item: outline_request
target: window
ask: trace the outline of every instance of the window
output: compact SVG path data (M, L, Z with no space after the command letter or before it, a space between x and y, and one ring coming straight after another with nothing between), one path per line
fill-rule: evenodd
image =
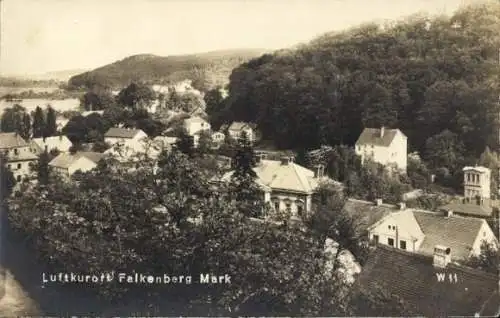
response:
M394 239L390 238L388 238L388 245L393 246L394 246Z
M374 243L378 244L377 243L379 242L379 236L377 235L373 235L373 239Z
M391 230L391 226L389 224L388 229Z
M277 202L274 202L274 209L277 211L281 210L280 209L280 205L279 201L275 201Z
M288 202L286 204L286 210L289 214L291 211L291 204L292 203Z
M19 154L19 152L17 148L15 149L14 150L14 154L17 155Z
M300 216L302 216L303 212L303 208L302 205L298 205L297 208L297 214Z
M16 178L17 182L20 182L21 181L21 177L19 174Z
M400 247L401 249L406 250L406 241L401 240L400 243Z
M7 166L10 170L11 168L11 164L8 164Z
M21 169L21 163L18 163L17 165L17 169Z

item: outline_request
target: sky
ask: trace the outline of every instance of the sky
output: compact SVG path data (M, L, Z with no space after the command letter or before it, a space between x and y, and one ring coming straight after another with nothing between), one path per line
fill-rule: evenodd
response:
M252 48L273 50L288 47L311 40L322 33L344 29L367 22L399 19L414 13L425 12L432 14L450 14L459 7L475 0L0 0L0 75L26 75L73 69L93 69L134 54L154 54L163 56L196 53L225 49Z

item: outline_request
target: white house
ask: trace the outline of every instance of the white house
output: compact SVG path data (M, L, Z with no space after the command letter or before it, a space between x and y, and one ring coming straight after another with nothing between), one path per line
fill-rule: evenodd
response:
M270 203L275 211L285 211L295 218L299 218L307 213L311 210L313 195L322 183L330 183L341 186L340 184L332 180L324 175L324 167L320 165L314 171L306 168L293 162L293 158L289 157L283 157L280 161L260 159L257 165L253 170L257 173L257 182L263 191L264 195L264 201ZM229 181L234 171L230 171L222 177L222 181Z
M29 177L31 173L31 169L30 166L36 162L38 158L27 142L20 136L16 133L0 133L0 151L6 156L7 162L7 166L12 172L16 180L19 182L24 178Z
M228 133L233 139L237 139L241 138L242 134L246 133L247 136L249 141L253 142L255 139L255 134L251 124L243 122L233 122L228 128Z
M158 136L153 139L153 141L162 149L171 149L172 146L176 143L178 138L177 137L163 136Z
M485 199L491 199L491 170L488 168L480 166L470 167L468 166L463 168L464 176L464 197L469 198L474 198L478 196Z
M78 152L74 154L66 153L62 153L49 162L49 166L57 173L64 178L68 179L77 171L86 172L91 170L95 168L100 160L104 158L104 154L93 152Z
M31 143L32 149L37 154L43 153L45 151L49 152L53 150L57 150L60 152L69 152L69 150L72 145L71 141L65 136L62 135L58 136L54 136L43 138L34 138Z
M157 142L146 137L140 140L132 139L125 140L124 143L116 144L112 147L104 152L105 155L111 155L120 162L135 162L140 159L136 155L146 155L151 158L157 158L160 153L162 149L161 145Z
M384 126L379 129L369 128L365 128L356 143L355 148L356 154L362 157L361 158L362 162L369 158L375 162L379 163L385 166L395 165L400 170L406 172L407 164L407 137L398 129L386 129Z
M82 112L82 116L85 117L86 117L92 114L96 114L101 116L105 113L104 112L103 110L92 110L90 111L86 111Z
M207 121L202 118L198 116L193 116L195 117L191 117L184 120L183 125L187 132L189 136L194 136L198 133L202 131L210 130L211 126Z
M111 144L109 145L114 145L119 143L122 144L126 142L124 141L131 140L140 140L148 137L146 133L140 129L122 128L112 127L105 133L104 138L105 142Z
M213 142L219 144L224 142L225 138L225 134L221 132L214 132L211 137Z
M413 209L406 209L403 203L399 211L395 211L390 213L368 228L368 234L370 239L376 243L394 247L403 250L429 256L433 256L435 245L441 245L451 249L454 260L465 260L473 255L479 255L481 244L485 241L498 247L498 241L489 225L484 219L463 217L454 215L451 213L445 214Z

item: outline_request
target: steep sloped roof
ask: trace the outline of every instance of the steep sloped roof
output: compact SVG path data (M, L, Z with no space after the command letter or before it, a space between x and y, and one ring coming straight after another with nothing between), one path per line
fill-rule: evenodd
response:
M84 157L95 163L99 162L104 156L103 154L94 152L79 152L74 154L66 153L61 153L51 161L50 161L49 165L55 167L66 169L70 167L75 163L81 158Z
M443 245L451 248L453 259L458 259L467 258L483 224L484 220L476 218L469 218L457 216L453 216L447 217L436 213L419 211L414 211L413 213L416 219L425 235L424 241L419 249L419 253L429 255L433 254L435 245Z
M259 164L253 169L256 173L258 177L258 182L274 190L284 190L302 193L312 193L316 188L318 184L314 178L314 172L293 162L289 162L284 165L281 161L269 160L261 160ZM228 180L233 172L228 172L223 178L223 180Z
M355 145L373 145L387 147L391 144L398 132L403 133L398 129L389 129L385 128L383 137L380 137L381 129L369 128L365 128L360 136L357 141Z
M353 199L348 199L343 209L352 217L355 222L356 227L356 231L361 235L365 234L368 228L388 215L392 213L397 210L395 206L391 205L384 204L377 206L372 202Z
M358 280L358 286L361 290L377 292L379 287L386 291L400 297L417 312L410 313L414 315L422 315L428 317L464 316L471 317L478 313L482 316L497 316L500 306L500 298L498 292L498 276L449 263L446 269L436 269L432 264L432 257L415 254L380 245L370 254ZM444 281L438 283L437 274L446 274ZM364 316L369 316L371 312L364 312L360 311L355 315ZM449 280L449 275L452 275L452 281ZM405 317L405 312L399 314Z
M68 151L69 149L72 145L71 141L65 136L50 136L52 137L40 138L34 138L33 141L40 149L44 150L46 145L49 151L53 149L57 149L60 151Z
M137 134L141 132L143 130L137 129L130 129L124 128L112 127L106 132L105 137L116 138L120 138L129 139L134 138Z
M13 132L11 133L0 133L0 149L5 149L23 147L28 146L27 142L18 134Z

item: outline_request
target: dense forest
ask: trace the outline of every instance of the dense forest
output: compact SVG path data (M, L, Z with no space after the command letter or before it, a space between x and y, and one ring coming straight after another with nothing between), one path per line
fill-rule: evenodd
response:
M300 47L263 55L237 67L230 75L229 96L221 105L207 105L213 118L223 122L248 121L256 123L263 136L274 141L279 148L304 149L316 148L323 144L340 144L353 145L364 127L381 127L400 128L408 137L410 151L417 151L428 161L432 161L436 167L458 165L478 158L487 146L497 150L500 80L499 52L500 46L500 4L485 4L462 8L452 16L429 17L418 15L388 25L368 24L343 32L323 35ZM440 155L436 158L437 149Z
M204 91L215 85L226 84L227 79L233 68L250 59L262 54L263 50L256 50L246 49L240 50L217 51L199 54L161 57L149 54L143 54L128 57L120 61L72 77L69 81L69 88L91 88L95 86L102 86L116 88L121 88L133 82L141 82L151 84L168 84L178 82L187 79L191 79L195 88Z

